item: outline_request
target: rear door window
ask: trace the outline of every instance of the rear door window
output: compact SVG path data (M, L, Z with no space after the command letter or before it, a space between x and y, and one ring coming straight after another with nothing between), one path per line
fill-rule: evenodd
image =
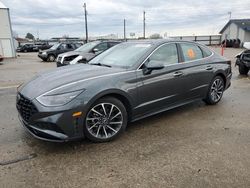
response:
M175 64L178 63L178 54L176 44L172 43L173 44L166 44L157 49L154 53L150 56L149 61L157 62L162 63L165 65Z
M201 49L203 53L203 57L210 57L208 56L212 55L212 53L209 49L205 47L201 47Z
M185 62L190 61L196 60L198 59L202 59L203 57L202 51L201 50L197 45L189 43L182 43L180 44L183 54L184 60Z
M65 44L61 44L60 47L61 50L67 49L67 45Z
M73 49L74 48L72 44L67 44L67 49Z

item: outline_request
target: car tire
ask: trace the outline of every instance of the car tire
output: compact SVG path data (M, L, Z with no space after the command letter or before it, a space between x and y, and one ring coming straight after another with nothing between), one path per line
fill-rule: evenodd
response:
M24 53L27 53L27 50L25 48Z
M98 100L90 107L85 118L83 127L84 135L90 140L94 142L107 142L112 140L118 137L126 128L128 119L127 117L127 113L126 109L121 101L115 98L111 97L106 97Z
M220 76L216 76L212 81L209 87L206 98L203 100L209 105L214 105L218 103L221 99L223 95L223 93L225 89L225 83L222 77Z
M242 75L247 75L249 71L249 70L245 65L241 64L239 64L239 73Z
M49 55L48 56L47 61L52 62L56 61L55 60L55 56L51 54Z

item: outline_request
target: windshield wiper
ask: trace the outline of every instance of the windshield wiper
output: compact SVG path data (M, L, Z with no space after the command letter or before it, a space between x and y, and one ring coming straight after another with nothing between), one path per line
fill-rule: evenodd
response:
M105 64L98 63L94 63L90 65L104 66L107 67L112 67L112 66Z

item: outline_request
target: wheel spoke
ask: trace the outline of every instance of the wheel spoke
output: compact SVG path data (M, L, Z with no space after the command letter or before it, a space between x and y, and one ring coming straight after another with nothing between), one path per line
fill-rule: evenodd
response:
M103 125L103 128L106 138L108 137L105 127Z
M110 121L117 117L117 116L121 114L121 112L118 112L117 114L110 119Z
M99 125L96 135L97 138L101 127L101 125Z
M89 131L93 129L98 123L98 122L93 125L88 129Z
M108 125L107 126L108 128L114 132L117 133L117 131Z
M109 119L111 115L114 107L114 104L113 106L112 104L111 109L109 113L109 117L108 115Z
M104 104L102 104L102 108L105 115L107 115L106 110Z
M122 124L122 122L109 122L109 124L112 124L110 125L115 124Z
M92 121L100 118L95 117L93 118L86 118L87 121Z
M101 113L97 111L93 108L92 111L97 114L101 116L103 116L103 114L101 114Z
M216 98L217 96L216 100L220 99L220 96L217 92L216 94Z
M218 89L219 91L223 89L224 86L222 84Z

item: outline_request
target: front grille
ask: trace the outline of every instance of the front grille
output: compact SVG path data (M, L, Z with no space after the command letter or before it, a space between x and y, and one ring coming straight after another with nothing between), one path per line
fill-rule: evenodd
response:
M78 55L72 55L74 56L69 56L64 58L65 61L71 61L75 59Z
M30 120L31 116L38 112L37 108L34 105L31 101L23 96L24 95L18 94L17 97L17 101L16 105L19 112L21 116L24 120L28 122Z

